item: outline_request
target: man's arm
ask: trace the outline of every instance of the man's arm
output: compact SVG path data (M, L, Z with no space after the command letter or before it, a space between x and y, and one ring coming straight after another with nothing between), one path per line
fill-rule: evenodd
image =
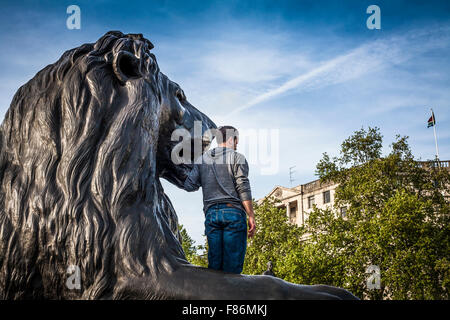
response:
M243 155L236 153L236 156L234 166L234 170L236 185L236 190L239 195L245 210L248 216L248 223L249 225L248 236L251 237L254 235L256 228L252 200L251 192L250 183L248 178L249 168L247 161Z
M244 208L248 216L248 222L249 226L248 233L248 237L253 237L255 233L256 229L255 219L254 214L252 202L252 200L244 200L246 201L242 201Z
M201 185L200 176L199 166L198 164L194 164L192 169L188 175L184 183L184 189L189 192L195 191L198 190Z
M247 161L243 155L235 152L235 157L233 166L235 178L236 186L236 190L242 202L243 201L252 200L250 184L248 177L249 171L249 167Z

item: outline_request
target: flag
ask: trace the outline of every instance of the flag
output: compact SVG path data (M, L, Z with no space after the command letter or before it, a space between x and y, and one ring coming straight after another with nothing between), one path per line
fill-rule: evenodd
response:
M434 126L436 122L435 123L435 119L434 112L432 112L432 116L428 119L428 124L427 128Z

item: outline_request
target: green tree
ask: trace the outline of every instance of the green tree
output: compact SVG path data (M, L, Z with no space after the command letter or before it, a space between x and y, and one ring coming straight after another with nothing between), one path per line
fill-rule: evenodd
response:
M378 128L370 128L367 132L363 128L343 142L339 157L331 158L326 153L317 166L317 173L322 181L332 181L340 184L336 187L334 210L320 210L316 208L310 215L304 230L312 236L299 254L308 259L311 268L316 271L310 281L342 286L359 296L374 299L447 299L450 279L450 267L448 259L450 252L449 206L450 182L448 170L434 166L425 167L415 160L409 148L406 137L397 136L388 155L381 158L382 138ZM365 284L369 275L365 273L369 265L377 265L381 272L381 289L371 291ZM346 218L341 217L337 208L348 207Z
M208 246L207 241L205 236L205 244L203 245L199 245L195 248L197 248L197 254L192 256L190 262L191 263L195 265L207 268L208 266L208 257L207 259Z
M248 274L262 274L267 268L267 262L271 260L274 266L273 270L276 276L288 280L290 279L291 270L295 267L287 259L292 252L298 250L301 242L300 239L302 233L302 229L288 222L286 213L286 209L279 206L272 199L266 199L260 204L254 204L255 218L257 229L254 237L249 239L246 254L243 273Z
M179 231L180 229L181 241L182 247L185 253L187 260L192 264L204 267L208 267L208 263L206 254L208 249L206 242L205 245L200 245L196 246L195 241L191 238L186 230L183 225L178 225Z

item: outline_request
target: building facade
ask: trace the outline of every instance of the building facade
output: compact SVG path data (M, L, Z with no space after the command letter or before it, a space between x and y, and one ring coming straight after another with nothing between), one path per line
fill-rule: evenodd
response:
M281 186L275 186L268 195L258 201L259 203L266 198L274 198L280 201L279 206L285 207L290 222L300 226L304 224L315 204L319 209L334 208L335 190L338 184L334 183L321 183L320 180L315 180L308 183L289 188ZM438 166L445 169L450 170L450 161L446 160L447 161L422 161L418 162L421 167L428 169ZM347 208L344 206L338 209L340 214L345 218ZM444 195L449 199L449 195Z
M319 179L314 181L289 188L281 186L276 186L265 198L274 198L280 201L279 206L285 207L290 222L300 226L303 225L312 210L314 205L321 209L332 208L334 201L334 195L337 184L333 183L321 183ZM342 213L345 214L345 208L341 208ZM261 202L264 198L259 200Z

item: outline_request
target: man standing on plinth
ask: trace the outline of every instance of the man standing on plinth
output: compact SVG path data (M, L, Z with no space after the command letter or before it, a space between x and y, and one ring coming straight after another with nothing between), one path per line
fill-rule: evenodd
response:
M249 169L248 164L244 156L236 151L239 140L238 130L231 126L219 127L216 135L218 147L207 151L202 156L201 163L196 162L184 183L184 188L188 191L194 191L202 187L205 218L205 231L208 242L208 268L238 274L242 272L247 242L247 236L252 237L255 232L255 221L252 203L251 190L248 175ZM248 232L247 229L247 215L248 217Z

